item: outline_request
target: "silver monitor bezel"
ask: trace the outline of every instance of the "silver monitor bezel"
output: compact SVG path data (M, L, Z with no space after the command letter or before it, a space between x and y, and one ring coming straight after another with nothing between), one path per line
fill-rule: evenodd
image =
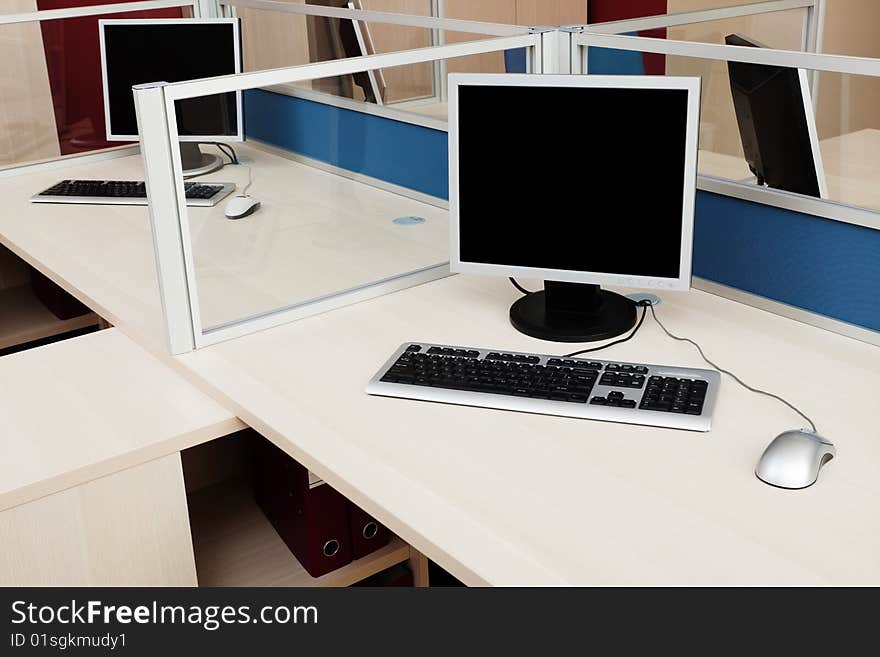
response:
M696 187L701 79L694 77L610 75L472 74L449 74L448 92L450 247L450 268L453 272L639 288L688 290L691 283L694 216ZM459 123L458 90L462 86L578 87L593 88L676 89L688 92L682 215L682 234L680 254L679 276L675 278L613 274L600 272L534 268L463 261L460 256L459 155ZM587 116L583 126L572 126L572 136L583 130L584 139L572 139L571 157L589 157L589 139ZM577 197L581 190L570 190L572 208L589 203L589 198ZM527 177L528 144L523 144L523 163L520 168ZM533 166L572 166L566 163L534 162ZM606 207L624 199L608 199L601 206Z
M232 24L234 42L235 74L242 73L240 27L239 18L153 18L149 19L102 19L98 20L99 30L105 127L107 141L139 141L139 134L120 134L113 132L109 105L108 82L105 48L105 25L145 25L156 24L161 25L184 24ZM178 140L182 142L244 142L242 95L240 91L236 91L237 126L235 135L178 135Z

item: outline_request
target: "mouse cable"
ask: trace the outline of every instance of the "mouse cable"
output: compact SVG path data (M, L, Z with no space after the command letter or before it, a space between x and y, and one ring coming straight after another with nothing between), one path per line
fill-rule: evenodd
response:
M240 195L245 195L254 182L253 177L253 166L251 165L245 164L239 160L234 150L231 146L217 142L215 142L215 145L230 158L230 165L240 166L246 168L248 172L248 182L242 190ZM233 156L231 156L224 150L224 146L232 150Z
M241 195L247 195L248 189L252 186L253 182L253 165L239 165L242 166L246 166L248 173L248 182L246 186L242 189Z
M708 358L699 344L694 340L684 337L678 336L670 332L658 317L653 304L649 303L647 305L650 309L654 320L669 338L678 341L689 343L695 347L704 361L720 372L726 374L743 387L751 392L769 397L782 403L794 411L809 423L813 433L818 433L815 423L803 412L798 408L780 396L751 386L746 383L736 375L730 371L720 367Z

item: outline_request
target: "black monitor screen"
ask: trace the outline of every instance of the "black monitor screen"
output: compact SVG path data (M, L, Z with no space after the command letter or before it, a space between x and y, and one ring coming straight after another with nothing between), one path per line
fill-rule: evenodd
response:
M682 236L688 97L687 90L460 85L458 89L459 141L459 208L460 258L463 262L665 278L679 278Z
M235 33L233 23L207 23L194 21L185 23L139 24L105 24L104 40L109 116L108 132L117 135L138 135L138 129L131 86L153 82L175 82L237 73ZM189 136L236 136L238 122L235 92L178 101L176 111L179 134Z

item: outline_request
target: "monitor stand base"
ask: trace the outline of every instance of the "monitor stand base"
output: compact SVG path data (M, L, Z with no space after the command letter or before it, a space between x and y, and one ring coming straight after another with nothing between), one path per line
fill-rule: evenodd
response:
M184 178L190 178L207 174L219 170L224 166L224 162L222 158L215 154L209 154L201 152L199 144L195 142L181 142L179 144Z
M625 333L635 325L637 316L635 302L621 295L601 289L598 285L545 281L545 289L522 297L510 307L510 322L518 331L535 338L558 342L589 342L609 339Z

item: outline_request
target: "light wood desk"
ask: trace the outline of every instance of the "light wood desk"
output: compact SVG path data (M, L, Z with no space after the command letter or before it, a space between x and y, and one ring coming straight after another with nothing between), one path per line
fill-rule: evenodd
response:
M228 421L197 428L188 427L176 406L206 397L147 354L136 343L174 364L167 356L147 208L141 207L30 204L29 196L62 178L133 179L143 176L139 155L2 179L0 192L15 200L0 217L0 242L120 328L0 361L0 380L14 382L21 399L9 394L0 405L0 415L11 423L8 450L14 455L0 471L0 532L16 532L35 517L37 503L61 495L73 496L64 504L76 504L85 486L115 476L123 479L100 491L106 495L125 485L126 474L153 458L166 458L162 482L168 482L171 502L186 510L175 486L181 472L178 451L245 426L230 413L221 411ZM231 222L222 217L223 207L192 210L194 249L200 265L203 298L220 312L231 307L236 318L259 302L258 310L293 300L295 288L315 296L328 286L355 285L398 272L400 264L436 263L446 257L446 213L437 208L244 146L239 152L256 160L254 194L264 185L264 206L254 222ZM193 503L196 558L201 583L217 585L275 585L344 586L401 561L409 561L418 585L427 582L425 559L400 540L323 578L311 578L295 560L247 496L239 492L220 524L211 509L230 492L223 489L196 494ZM118 579L118 571L74 571L58 583L163 583L154 579ZM34 414L37 380L55 375L54 366L68 377L54 382L39 400L47 409L73 404L71 411L27 420ZM392 225L391 219L405 214L428 217L426 224L413 227ZM273 295L261 296L254 292L270 275L280 282ZM229 167L212 178L246 180L246 171ZM301 238L312 246L311 258L290 258ZM38 581L12 564L5 564L17 583ZM192 562L179 578L166 579L165 583L195 583ZM153 380L149 374L157 365L171 381ZM7 554L28 553L31 544L20 543ZM143 422L134 431L118 424L123 420ZM143 482L134 481L132 497L143 491ZM94 436L87 432L96 426L108 433ZM193 542L187 538L190 563L193 558ZM42 519L61 510L51 505ZM31 533L29 538L37 545L41 532ZM92 371L79 371L93 360ZM188 537L189 525L177 527ZM83 433L68 431L70 422ZM171 394L171 409L163 407ZM342 230L349 220L353 231Z
M781 392L813 413L822 431L838 445L839 457L826 466L816 487L800 492L779 491L758 482L751 471L771 437L800 423L787 409L724 381L712 433L700 434L369 397L362 392L367 381L397 345L409 339L550 352L554 347L515 333L506 318L515 293L506 281L457 276L220 344L168 361L221 404L388 525L399 536L469 583L541 584L761 584L880 583L880 450L872 401L880 379L880 349L704 293L669 294L659 311L672 328L702 341L708 352L755 384ZM25 217L0 217L1 238L86 301L99 300L115 323L161 355L162 340L140 340L161 324L146 217L105 208L75 213L69 207L34 210L26 200L35 186L63 177L86 177L84 170L0 181ZM638 339L608 351L603 357L700 366L690 347L669 342L648 319ZM844 385L827 385L829 371L840 377ZM333 367L345 363L346 375L331 374ZM106 248L114 239L124 258Z
M240 155L252 162L253 184L248 192L263 202L257 213L235 222L224 218L225 200L213 208L188 208L203 327L209 327L342 290L448 261L448 213L443 209L307 166L247 145L235 145ZM0 179L0 195L8 200L8 210L0 215L0 242L75 295L85 295L86 305L154 350L164 349L164 330L147 207L127 206L52 205L29 203L28 198L67 176L88 179L143 179L142 160L138 154L76 167ZM249 179L244 167L229 166L200 180L233 181L241 190ZM421 225L400 225L392 222L400 216L418 216L427 220Z
M517 294L505 280L455 276L180 356L194 379L246 421L387 524L403 538L470 584L880 584L880 443L873 400L880 381L880 349L699 291L666 295L658 311L671 329L701 341L708 353L754 384L780 393L810 411L824 434L837 444L840 456L826 466L816 486L798 493L771 488L757 480L752 471L764 447L776 435L803 422L779 403L752 394L724 379L711 433L703 434L366 396L362 389L399 343L409 340L548 352L560 348L520 335L509 324L506 311ZM692 347L669 341L649 318L636 339L607 351L602 358L702 366ZM844 383L829 384L831 372Z
M196 575L179 452L188 447L243 429L243 422L181 379L178 375L115 328L0 358L3 398L0 407L0 541L0 584L63 585L195 585Z

